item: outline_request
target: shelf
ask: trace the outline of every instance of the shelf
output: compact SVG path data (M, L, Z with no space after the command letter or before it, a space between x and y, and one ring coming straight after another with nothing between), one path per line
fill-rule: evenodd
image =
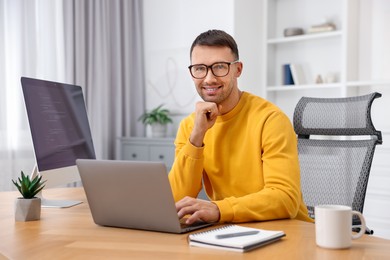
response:
M281 91L293 91L304 90L321 89L340 88L345 85L346 87L351 88L367 87L374 86L389 86L390 88L390 79L388 80L384 80L362 81L354 81L348 82L345 84L339 83L329 84L323 83L325 84L318 84L296 85L288 85L270 86L266 88L267 93L268 92Z
M357 87L361 87L378 86L389 86L390 88L390 79L388 80L379 80L365 81L361 81L347 82L346 86L349 88Z
M294 36L279 38L268 39L267 43L270 44L279 44L295 42L311 40L328 38L337 37L341 37L342 33L342 31L338 30L336 31L328 32L316 33Z
M291 91L306 90L321 89L338 88L342 87L342 84L340 83L336 83L332 84L317 84L297 85L292 85L274 86L270 86L266 88L267 92L280 91Z

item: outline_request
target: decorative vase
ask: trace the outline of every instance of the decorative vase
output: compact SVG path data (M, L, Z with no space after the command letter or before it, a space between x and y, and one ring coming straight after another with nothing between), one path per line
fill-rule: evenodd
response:
M15 202L15 221L31 221L38 220L40 219L41 211L41 199L39 198L26 199L22 198L17 198Z
M167 129L167 125L165 124L160 124L156 123L158 124L153 124L151 125L152 133L152 137L156 137L157 138L162 137L166 137Z

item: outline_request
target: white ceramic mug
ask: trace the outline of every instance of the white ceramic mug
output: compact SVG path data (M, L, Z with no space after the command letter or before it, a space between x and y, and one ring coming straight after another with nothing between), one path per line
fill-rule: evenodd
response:
M361 237L365 232L366 228L365 220L363 216L360 212L354 211L350 207L341 205L319 205L315 207L315 219L316 241L317 245L324 248L336 249L349 248L353 239L357 239ZM359 233L355 234L352 233L352 215L357 215L361 221L361 228Z

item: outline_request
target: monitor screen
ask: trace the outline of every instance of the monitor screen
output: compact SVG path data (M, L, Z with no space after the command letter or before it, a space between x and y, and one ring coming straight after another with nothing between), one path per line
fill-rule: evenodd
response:
M79 158L86 159L95 159L95 155L93 143L85 106L82 90L80 86L47 81L36 79L22 77L21 79L23 92L32 138L38 171L47 180L46 184L46 188L80 180L75 161Z

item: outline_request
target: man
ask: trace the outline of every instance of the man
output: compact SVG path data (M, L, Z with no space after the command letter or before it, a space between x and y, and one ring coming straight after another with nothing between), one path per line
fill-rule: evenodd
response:
M175 142L175 159L169 178L174 196L179 217L189 215L187 225L199 220L209 222L242 222L289 218L311 221L302 198L296 136L288 118L281 110L269 102L239 89L237 79L242 74L243 64L239 60L239 55L236 43L230 35L220 30L210 30L199 35L192 44L190 52L191 65L189 69L198 93L204 101L196 104L195 112L181 122ZM210 201L195 199L202 187L202 182Z

